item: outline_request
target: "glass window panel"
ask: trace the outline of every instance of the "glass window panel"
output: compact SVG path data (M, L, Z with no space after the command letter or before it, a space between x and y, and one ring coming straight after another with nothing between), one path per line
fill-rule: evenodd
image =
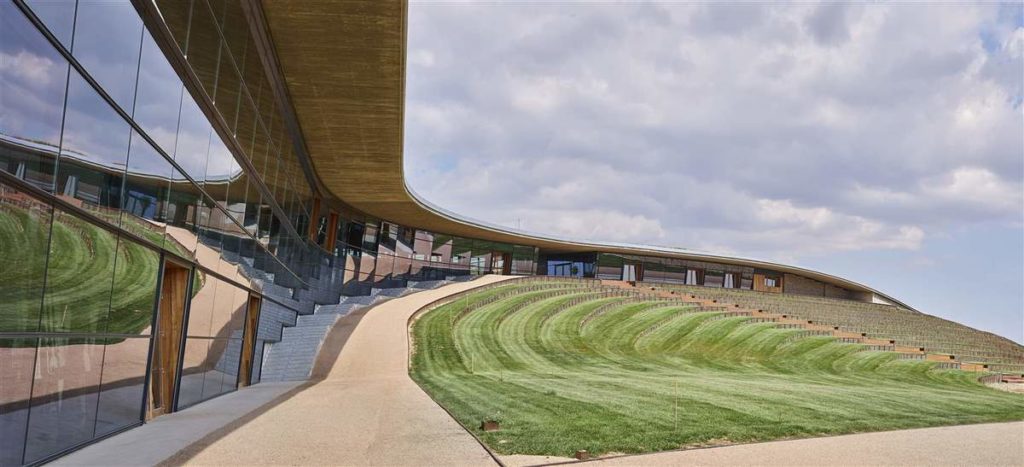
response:
M101 332L105 329L110 302L115 259L117 248L117 235L64 211L56 210L52 227L46 286L43 303L40 332Z
M174 159L191 178L202 184L206 175L207 157L209 152L211 136L213 132L211 125L196 103L188 93L182 93L180 120L174 155Z
M122 238L118 245L107 330L108 333L127 334L148 334L152 321L153 312L156 304L156 293L159 271L159 255L156 251L126 239Z
M217 285L220 281L214 277L202 271L197 269L196 272L197 279L193 283L192 297L190 301L188 315L187 336L209 336L211 328Z
M242 349L242 339L226 339L224 343L225 347L215 366L216 371L222 374L222 380L221 393L225 393L233 391L237 388L240 360Z
M130 2L104 1L79 1L75 29L72 53L110 97L126 112L130 115L132 111L135 92L136 78L139 62L140 44L143 28L141 19Z
M188 48L186 57L210 98L216 101L216 87L217 69L220 59L220 39L219 32L209 9L204 0L195 0L193 4L188 36Z
M226 207L229 214L240 224L243 222L245 211L245 203L248 192L249 178L247 174L233 157L228 178L228 186L226 200Z
M0 58L10 66L0 66L0 152L0 169L11 173L48 191L52 191L55 161L59 143L68 64L29 21L13 2L1 2L0 7Z
M238 121L236 131L236 139L245 157L251 160L253 157L252 153L257 132L257 116L251 102L244 94L240 99Z
M32 463L93 438L104 345L94 339L40 338L36 356L36 369L33 387L25 456L26 463Z
M221 240L218 226L222 225L225 217L223 213L210 198L203 196L198 207L199 211L198 219L199 223L198 235L201 243L207 247L213 249L212 253L219 252L221 245ZM197 258L201 264L210 269L216 271L218 267L217 255L199 254ZM198 252L203 253L211 253L199 248Z
M177 0L154 0L165 23L168 27L174 39L181 51L187 50L186 43L188 36L188 24L193 1Z
M186 257L196 250L197 238L195 234L198 210L197 205L201 196L197 188L178 171L172 171L170 192L165 216L167 239L164 248Z
M178 410L182 409L195 404L203 400L203 389L206 372L210 369L207 365L207 356L211 340L207 338L188 338L186 341L178 397Z
M34 337L30 339L0 339L0 375L4 375L0 383L0 442L0 465L21 465L29 410L37 341Z
M30 332L38 329L48 252L52 210L50 206L26 195L0 182L0 332Z
M57 188L58 194L79 200L83 206L94 210L102 217L109 219L116 215L121 205L121 190L128 152L128 144L131 133L129 125L76 73L72 73L69 88L68 106L61 150Z
M217 201L222 202L226 199L226 186L232 175L240 171L236 162L231 152L215 132L210 142L209 158L208 157L204 187ZM208 188L210 184L216 185L216 188Z
M261 197L257 188L254 182L250 181L247 185L246 189L247 191L245 203L244 213L242 221L243 226L250 235L256 236L258 232L258 226L260 222L260 213L262 209Z
M220 338L240 338L244 324L244 320L246 308L246 297L242 296L239 288L225 281L217 279L217 288L212 317L212 324L209 336Z
M247 48L249 43L248 24L241 7L240 2L234 1L226 1L224 7L221 25L224 36L230 52L241 70L244 63L247 59ZM251 59L260 60L257 56L253 55Z
M376 264L375 272L377 281L391 279L393 274L393 267L395 258L389 254L378 254Z
M165 220L165 213L170 193L170 179L174 169L168 161L137 133L133 133L125 180L122 209L126 213L142 219L161 222ZM122 226L162 246L163 228L154 223L125 220Z
M71 44L71 38L73 30L76 5L76 1L28 0L27 3L38 18L43 22L46 27L58 40L64 47L70 50Z
M148 32L143 35L142 48L138 80L138 87L134 109L133 118L166 154L173 155L178 131L178 122L183 88L182 83L167 59Z
M214 101L216 107L221 114L228 127L229 131L234 135L236 126L241 84L241 78L236 70L231 56L226 47L222 45L218 70L216 97Z
M703 285L710 287L722 287L724 282L724 273L720 270L706 270L704 274L704 281Z
M369 281L374 279L374 271L377 259L375 254L370 251L365 251L359 256L358 277L358 281Z
M225 354L228 339L209 339L209 345L202 365L204 376L202 395L202 400L206 400L216 396L223 392L223 387L224 373L218 370L217 365Z
M438 261L445 263L450 263L452 260L453 237L447 235L437 234L433 240L432 255L438 256Z
M127 339L108 339L103 358L103 369L101 390L99 394L95 436L99 437L130 425L138 423L142 420L143 400L150 338L129 338Z

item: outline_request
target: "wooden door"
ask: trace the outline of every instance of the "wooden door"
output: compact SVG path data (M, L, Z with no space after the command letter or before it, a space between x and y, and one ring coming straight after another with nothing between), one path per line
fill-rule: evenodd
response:
M146 418L150 419L172 411L176 384L178 379L179 363L181 352L184 319L191 273L189 268L165 260L163 270L157 321L154 337L149 403Z
M244 387L249 385L252 377L252 367L255 348L255 343L257 335L260 304L260 299L258 296L250 295L248 305L244 332L243 337L242 354L239 369L239 376L238 387Z
M512 254L507 252L502 254L503 262L501 274L504 275L511 275L512 271Z

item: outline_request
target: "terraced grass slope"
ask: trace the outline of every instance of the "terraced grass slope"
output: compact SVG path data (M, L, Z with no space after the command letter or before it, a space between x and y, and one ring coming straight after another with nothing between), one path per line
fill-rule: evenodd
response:
M959 361L990 363L997 369L1010 372L1024 372L1024 347L1006 338L971 328L955 322L900 307L835 299L787 294L773 294L752 291L691 286L656 284L644 284L645 287L673 291L702 298L707 298L780 313L837 326L845 330L867 333L871 337L891 339L904 346L923 347L929 352L954 354Z
M636 453L703 445L943 425L1024 419L1024 396L992 390L976 382L977 374L935 368L934 364L918 360L898 360L895 353L874 351L797 329L781 329L774 324L694 307L614 297L579 282L544 283L519 282L473 293L423 314L413 325L414 352L410 374L430 394L497 452L569 456L580 448L596 454L612 452ZM476 430L483 420L496 419L502 428L492 433Z

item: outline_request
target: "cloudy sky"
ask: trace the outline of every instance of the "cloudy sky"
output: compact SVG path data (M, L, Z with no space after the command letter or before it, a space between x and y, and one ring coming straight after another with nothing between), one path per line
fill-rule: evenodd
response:
M504 4L412 3L409 14L405 166L410 186L425 199L469 217L524 230L588 239L672 246L786 262L848 277L887 292L918 308L1024 342L1024 14L1021 4L768 4Z

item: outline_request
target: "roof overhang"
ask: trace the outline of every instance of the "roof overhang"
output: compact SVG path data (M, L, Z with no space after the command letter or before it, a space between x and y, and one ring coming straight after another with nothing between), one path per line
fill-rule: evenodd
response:
M807 269L757 260L714 255L678 249L578 241L516 231L463 218L430 205L416 196L406 185L403 169L403 144L407 27L407 1L383 0L367 2L340 2L316 0L297 2L263 0L261 4L268 42L272 45L280 73L278 77L286 89L313 171L324 189L344 203L367 214L397 223L436 232L491 241L533 246L556 252L600 252L668 257L742 265L796 274L855 291L872 293L902 306L907 305L869 287L835 276Z

